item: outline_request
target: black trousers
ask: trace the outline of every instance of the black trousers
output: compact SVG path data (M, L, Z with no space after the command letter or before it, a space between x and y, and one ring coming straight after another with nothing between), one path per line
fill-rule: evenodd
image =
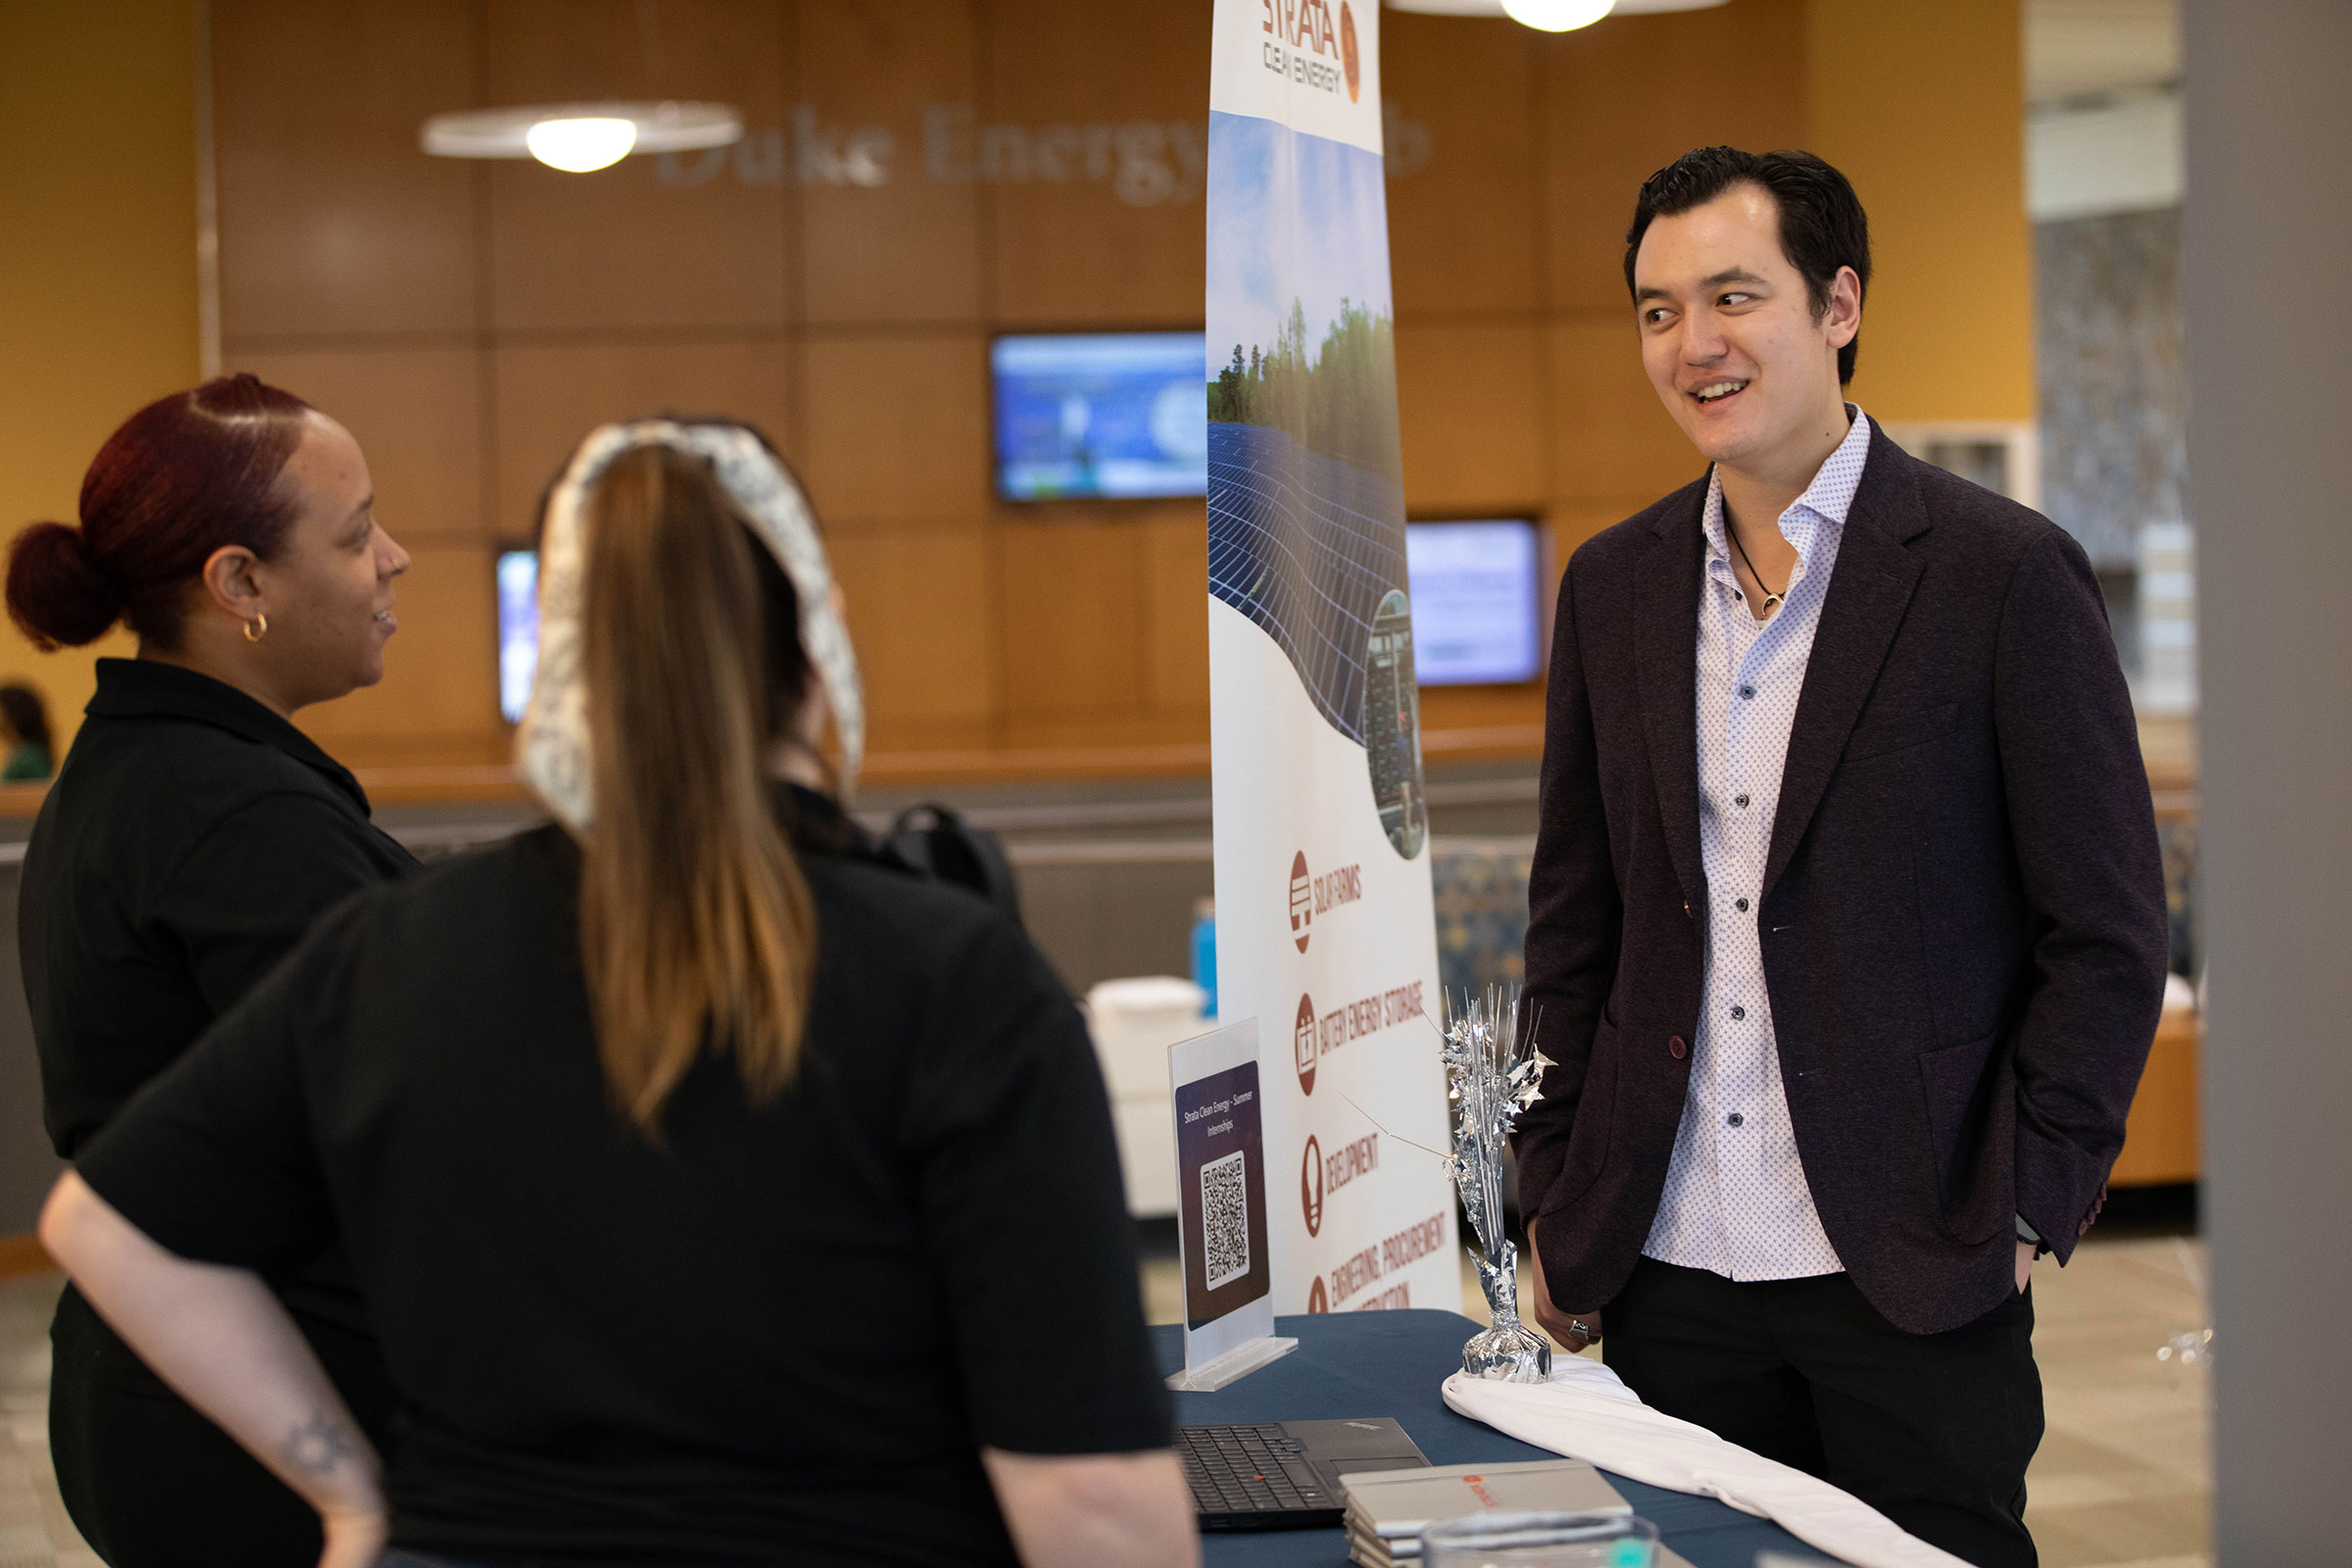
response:
M61 1297L53 1323L49 1428L55 1471L67 1511L89 1546L112 1568L315 1568L323 1541L315 1511L212 1422L165 1386L70 1285ZM394 1399L372 1338L307 1316L297 1319L330 1377L380 1448Z
M1746 1284L1643 1257L1623 1292L1603 1311L1603 1359L1646 1403L1765 1455L1816 1475L1863 1499L1909 1532L1982 1568L2035 1568L2036 1551L2024 1523L2026 1470L2044 1431L2040 1382L2032 1351L2033 1311L2030 1288L1973 1322L1937 1335L1910 1335L1883 1318L1845 1274Z

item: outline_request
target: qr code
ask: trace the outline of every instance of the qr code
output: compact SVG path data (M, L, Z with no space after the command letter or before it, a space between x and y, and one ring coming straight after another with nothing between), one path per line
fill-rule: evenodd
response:
M1245 1151L1239 1150L1200 1167L1205 1285L1211 1292L1250 1273L1250 1255L1246 1197Z

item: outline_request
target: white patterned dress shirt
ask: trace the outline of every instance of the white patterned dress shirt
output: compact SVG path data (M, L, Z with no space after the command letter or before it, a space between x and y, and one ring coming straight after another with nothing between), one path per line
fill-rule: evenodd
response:
M1702 518L1707 550L1698 617L1695 697L1700 843L1706 890L1701 921L1703 985L1688 1093L1660 1205L1643 1250L1652 1258L1743 1281L1796 1278L1842 1272L1842 1264L1823 1230L1797 1152L1781 1068L1760 944L1761 888L1790 732L1847 513L1862 475L1870 438L1869 420L1850 404L1850 431L1778 523L1799 560L1773 617L1758 623L1740 594L1730 552L1719 474L1711 474Z

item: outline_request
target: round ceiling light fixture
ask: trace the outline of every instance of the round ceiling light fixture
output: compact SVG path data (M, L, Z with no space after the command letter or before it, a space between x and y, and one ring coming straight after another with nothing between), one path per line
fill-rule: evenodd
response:
M419 136L422 151L433 156L495 159L532 158L552 168L575 172L607 168L629 154L688 151L728 145L743 138L742 115L730 105L689 102L601 102L455 112L427 119Z
M1587 26L1601 20L1614 9L1615 0L1501 0L1502 10L1508 17L1526 26L1547 32L1562 32Z
M629 154L637 141L637 130L633 120L613 117L578 117L541 120L529 127L525 140L530 155L541 163L564 172L584 172L608 167Z
M1390 10L1438 15L1501 18L1507 17L1533 28L1554 32L1572 30L1609 17L1709 9L1725 4L1728 0L1615 0L1612 5L1599 0L1385 0Z

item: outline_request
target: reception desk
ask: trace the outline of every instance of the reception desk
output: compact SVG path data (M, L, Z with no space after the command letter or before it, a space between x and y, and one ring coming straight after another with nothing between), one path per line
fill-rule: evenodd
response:
M2131 1110L2125 1146L2110 1176L2110 1187L2136 1187L2194 1182L2200 1171L2199 1091L2198 1074L2203 1022L2188 985L2176 976Z

